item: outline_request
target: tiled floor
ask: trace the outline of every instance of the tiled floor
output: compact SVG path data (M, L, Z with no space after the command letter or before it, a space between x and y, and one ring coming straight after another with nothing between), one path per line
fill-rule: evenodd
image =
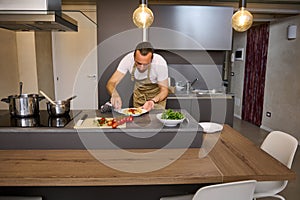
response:
M267 135L268 133L260 128L245 121L235 118L234 121L233 128L237 130L252 141L259 146ZM294 159L294 161L291 169L297 173L297 179L293 181L290 181L285 189L281 194L282 195L287 199L285 200L299 200L300 198L300 168L300 149L299 145ZM274 200L278 198L276 198L261 198L261 200Z

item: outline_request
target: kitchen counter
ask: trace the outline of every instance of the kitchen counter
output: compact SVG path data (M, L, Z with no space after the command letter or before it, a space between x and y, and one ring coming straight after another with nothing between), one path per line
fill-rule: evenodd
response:
M153 110L139 117L134 117L134 122L126 124L126 128L119 128L115 129L109 128L103 129L99 128L93 129L74 129L74 125L84 114L88 114L88 118L103 117L116 117L121 115L117 113L100 113L99 110L83 110L70 122L64 128L44 127L34 127L30 128L14 127L0 127L0 149L87 149L110 149L118 147L119 148L163 148L161 147L172 148L200 147L202 142L202 129L189 113L185 110L181 110L186 117L186 120L181 124L174 127L166 127L156 119L156 114L163 111ZM1 111L0 115L4 113L6 111Z
M234 96L234 94L227 93L205 93L201 94L197 93L183 91L179 91L181 92L169 93L167 99L221 99L232 99Z

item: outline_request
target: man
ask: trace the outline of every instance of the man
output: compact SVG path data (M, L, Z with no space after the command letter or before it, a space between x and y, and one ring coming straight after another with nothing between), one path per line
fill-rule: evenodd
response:
M136 47L135 51L128 54L121 60L116 71L114 73L109 80L106 86L108 91L111 96L111 103L115 109L120 109L122 106L122 101L116 89L116 87L123 78L127 72L130 72L132 81L135 81L134 89L133 94L133 107L141 107L149 111L154 108L165 108L166 102L166 98L168 94L168 70L167 63L162 56L155 53L152 45L148 42L140 42Z

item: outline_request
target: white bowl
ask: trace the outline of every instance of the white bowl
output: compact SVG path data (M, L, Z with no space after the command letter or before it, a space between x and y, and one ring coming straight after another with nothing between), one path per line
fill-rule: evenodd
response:
M210 122L200 122L199 125L203 128L203 132L209 133L213 133L222 131L223 127L223 125L221 124Z
M156 116L158 120L166 126L170 127L174 127L178 125L178 124L183 122L185 119L185 118L178 120L165 119L161 119L161 117L162 113L158 114Z

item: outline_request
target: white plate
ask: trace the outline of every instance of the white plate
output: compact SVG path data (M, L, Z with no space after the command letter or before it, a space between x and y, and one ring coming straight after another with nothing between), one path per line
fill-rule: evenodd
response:
M158 120L166 126L170 127L174 127L178 125L176 124L182 123L185 119L185 118L178 120L162 119L161 118L162 113L158 114L156 116Z
M129 109L138 109L136 108L123 108L125 109L115 110L115 111L121 114L127 115L130 116L128 115L135 116L139 116L148 112L147 110L143 109L140 110L143 112L136 114L128 114L126 111Z
M212 133L221 131L223 129L223 125L211 122L200 122L199 124L203 129L204 132L208 133Z

